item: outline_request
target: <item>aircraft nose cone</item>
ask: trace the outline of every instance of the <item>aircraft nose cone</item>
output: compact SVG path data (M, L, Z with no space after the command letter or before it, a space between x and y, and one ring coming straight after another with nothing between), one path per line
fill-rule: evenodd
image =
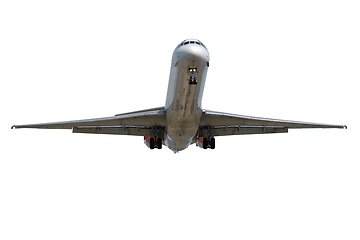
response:
M187 52L186 57L187 60L194 62L199 61L200 54L199 51L197 51L196 47L190 47Z
M208 54L204 48L196 45L194 46L187 46L185 50L184 48L184 55L186 59L187 60L193 62L197 62L202 60L207 61L208 55Z

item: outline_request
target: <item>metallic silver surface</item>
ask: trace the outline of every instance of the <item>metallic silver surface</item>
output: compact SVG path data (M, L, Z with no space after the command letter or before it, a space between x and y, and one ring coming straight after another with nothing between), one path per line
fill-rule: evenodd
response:
M173 53L167 94L165 107L155 108L116 115L111 117L81 120L38 124L20 125L15 125L11 128L34 128L57 129L72 129L74 133L110 134L144 136L145 143L149 146L154 143L156 138L157 148L161 148L161 143L163 143L174 152L176 152L186 149L191 143L199 143L198 146L206 148L208 147L204 142L211 141L210 148L215 148L215 141L214 136L273 133L285 133L292 128L347 128L346 125L335 125L283 120L254 117L204 110L202 110L202 99L209 62L209 53L205 45L195 39L189 39L182 42L178 45Z
M207 50L204 46L196 44L189 44L178 47L173 53L168 90L165 107L166 111L167 119L165 144L174 151L179 151L188 147L197 133L202 112L201 105L202 98L206 77L209 59L209 54ZM193 72L189 71L189 69L196 69L194 76L197 80L197 84L189 84L189 80L191 77ZM183 42L190 41L191 40L186 40Z

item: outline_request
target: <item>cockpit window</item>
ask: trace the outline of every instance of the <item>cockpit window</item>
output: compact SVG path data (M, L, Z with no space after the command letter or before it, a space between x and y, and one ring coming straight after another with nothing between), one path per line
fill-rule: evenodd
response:
M203 46L206 50L207 49L205 45L198 40L186 40L184 41L177 46L176 50L180 48L182 46L190 44L194 44Z

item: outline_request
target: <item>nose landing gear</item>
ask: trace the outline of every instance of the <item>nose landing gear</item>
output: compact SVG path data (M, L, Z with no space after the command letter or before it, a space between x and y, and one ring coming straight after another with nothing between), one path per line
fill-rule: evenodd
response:
M191 76L189 80L189 84L192 85L196 85L197 83L196 77L194 75L195 72L197 72L197 69L195 68L189 68L189 72L191 73Z

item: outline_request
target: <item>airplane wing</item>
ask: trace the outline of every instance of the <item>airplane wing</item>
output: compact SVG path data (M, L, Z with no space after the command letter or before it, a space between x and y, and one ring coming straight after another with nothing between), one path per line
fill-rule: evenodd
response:
M202 115L200 123L199 136L209 136L207 135L216 136L234 135L249 134L279 133L288 132L288 129L305 128L347 128L346 125L335 125L314 123L306 122L283 120L264 118L255 117L239 115L205 110Z
M166 125L165 107L161 107L160 108L156 108L121 114L110 117L90 119L71 121L46 123L23 125L15 125L11 128L28 128L61 129L72 129L74 133L86 133L109 134L127 135L146 136L152 136L154 133L154 129L164 128Z

